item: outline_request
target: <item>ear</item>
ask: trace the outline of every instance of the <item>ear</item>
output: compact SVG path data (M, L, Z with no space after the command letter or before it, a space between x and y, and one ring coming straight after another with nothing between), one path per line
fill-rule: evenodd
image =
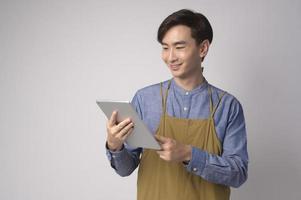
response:
M199 54L202 59L203 60L207 54L209 50L210 43L209 40L205 39L207 40L204 40L204 41L200 43L199 48Z

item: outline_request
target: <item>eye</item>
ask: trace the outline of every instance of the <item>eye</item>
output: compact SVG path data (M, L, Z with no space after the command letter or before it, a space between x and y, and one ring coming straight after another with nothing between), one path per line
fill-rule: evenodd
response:
M184 49L186 47L184 46L177 46L176 49Z
M168 50L168 47L164 46L163 45L162 50L166 51L164 50Z

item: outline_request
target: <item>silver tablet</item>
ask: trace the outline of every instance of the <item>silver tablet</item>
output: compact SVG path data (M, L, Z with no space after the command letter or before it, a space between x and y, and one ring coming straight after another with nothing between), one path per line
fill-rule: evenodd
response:
M96 102L109 120L113 111L118 111L117 117L117 121L118 123L129 117L130 118L131 118L134 124L134 129L130 136L127 138L126 142L129 146L134 147L140 147L149 149L153 149L157 150L161 149L161 147L147 127L139 117L135 110L131 104L130 102L110 101L105 101L97 100Z

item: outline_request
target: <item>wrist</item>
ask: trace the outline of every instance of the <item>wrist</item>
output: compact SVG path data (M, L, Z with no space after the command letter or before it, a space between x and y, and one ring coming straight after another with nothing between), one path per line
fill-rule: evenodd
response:
M186 145L186 150L185 157L183 161L183 163L189 163L190 159L191 161L192 153L192 147L190 145Z
M123 148L123 144L122 144L118 146L117 146L113 144L108 141L107 142L106 144L108 149L113 152L119 151Z

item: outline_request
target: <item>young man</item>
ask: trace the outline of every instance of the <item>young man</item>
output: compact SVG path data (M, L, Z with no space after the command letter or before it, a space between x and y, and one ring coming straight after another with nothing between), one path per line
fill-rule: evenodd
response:
M208 83L203 75L202 62L207 54L213 37L212 29L208 20L202 14L187 10L179 10L166 18L159 27L157 40L162 44L162 58L171 72L173 79L143 88L136 93L132 101L140 117L156 137L160 143L162 150L158 151L142 149L133 149L124 144L125 139L130 135L133 129L133 124L129 118L117 124L116 120L117 112L113 113L107 124L107 154L112 166L120 176L129 176L139 165L137 189L137 196L139 200L197 200L228 200L230 196L230 187L239 187L247 180L248 159L245 123L242 107L237 99L230 94Z

